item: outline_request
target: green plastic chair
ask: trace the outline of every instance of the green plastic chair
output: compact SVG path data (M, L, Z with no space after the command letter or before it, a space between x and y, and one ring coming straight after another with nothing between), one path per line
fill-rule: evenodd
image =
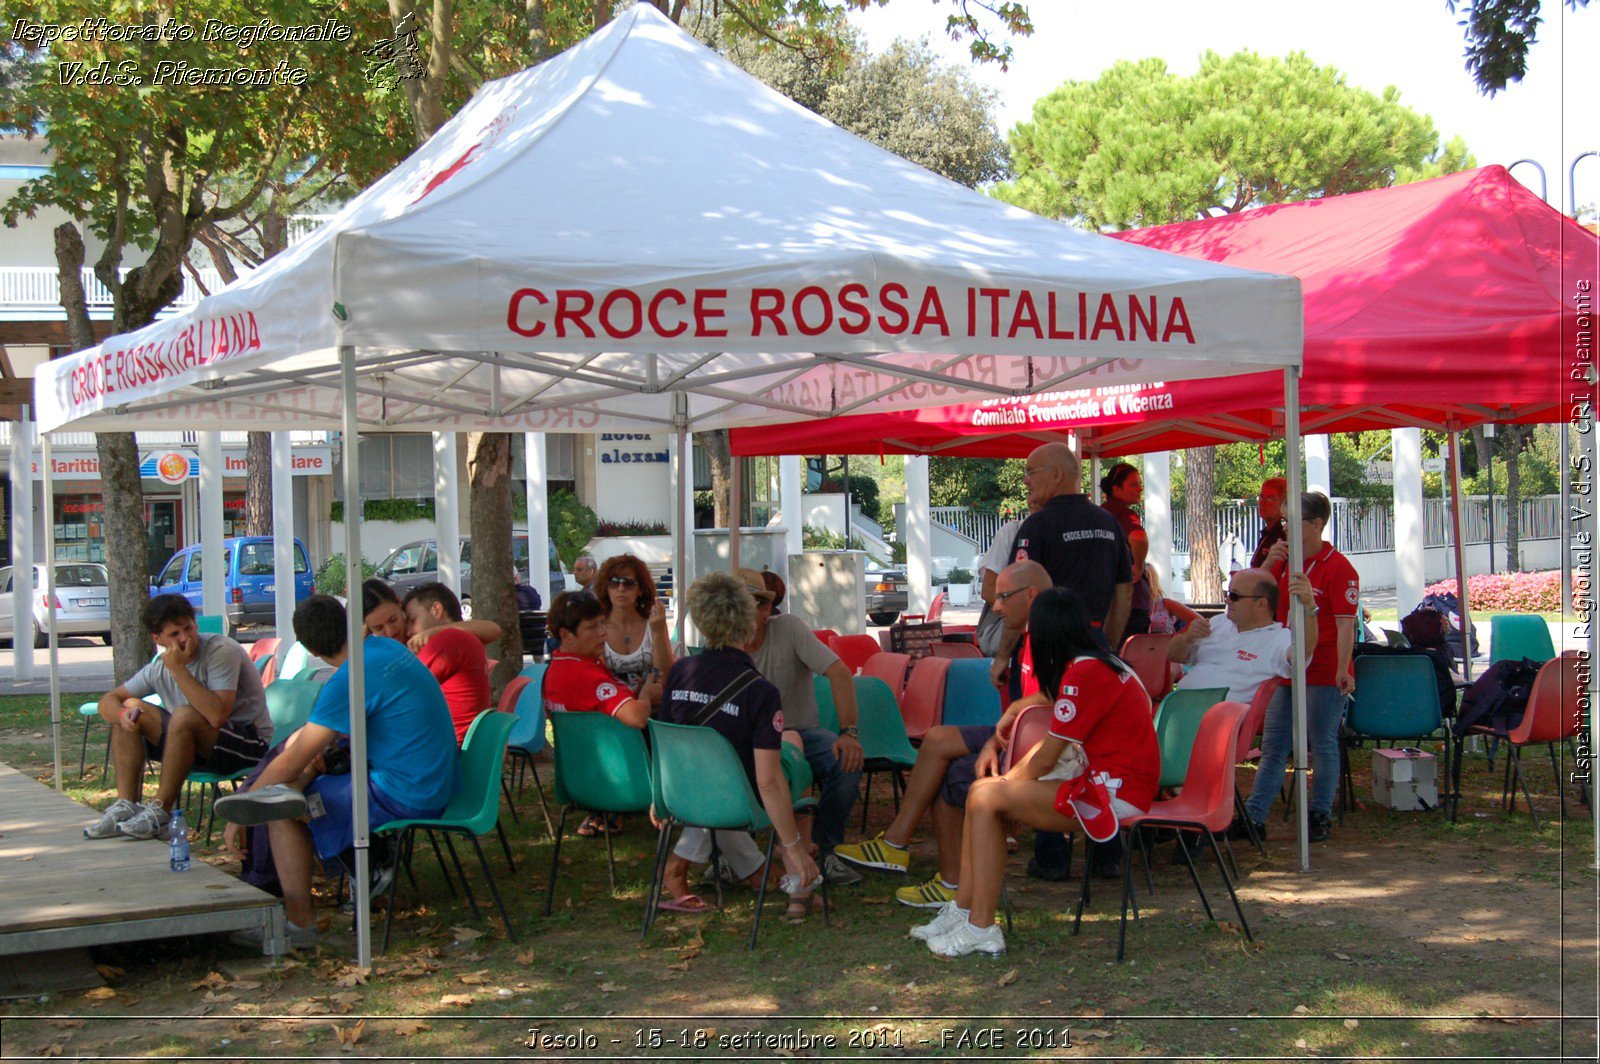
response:
M465 738L459 756L461 788L438 818L391 821L376 828L376 834L398 834L399 858L409 870L416 830L442 833L475 918L482 917L450 838L456 833L471 841L511 942L518 940L478 837L493 831L498 833L513 876L516 867L499 821L501 782L507 740L517 720L512 714L486 711L475 719ZM393 916L396 884L391 884L382 948L386 951Z
M769 835L748 948L753 951L758 936L776 833L746 774L737 752L724 736L708 727L667 723L653 719L648 722L651 750L651 784L656 815L663 823L658 836L655 869L645 915L644 931L647 935L659 906L672 824L711 830L768 831ZM825 924L829 919L829 904L825 879L822 888ZM795 809L815 806L813 798L795 800ZM719 911L722 898L718 888Z
M651 803L650 766L642 732L600 712L558 712L549 715L554 735L555 798L562 807L555 831L545 909L547 917L551 912L567 815L574 810L605 815L649 812ZM612 834L605 832L610 888L616 893L615 863Z
M1548 625L1544 619L1536 615L1513 615L1491 616L1491 661L1530 659L1539 664L1556 657Z
M862 832L866 833L873 777L878 772L889 772L896 813L899 809L900 797L905 789L904 773L915 764L917 750L910 744L894 693L886 682L878 677L859 675L853 678L857 699L859 737L864 753L865 795L862 805Z
M826 676L817 675L812 678L818 710L818 722L820 727L839 734L840 726L837 708L834 697L831 682Z
M1163 788L1180 788L1184 784L1194 743L1206 711L1227 698L1227 688L1175 690L1163 698L1155 714L1154 725L1157 735L1161 760L1159 786Z

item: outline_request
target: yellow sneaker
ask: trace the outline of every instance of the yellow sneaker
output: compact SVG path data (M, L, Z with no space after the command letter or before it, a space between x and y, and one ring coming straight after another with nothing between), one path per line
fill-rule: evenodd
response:
M842 860L864 868L903 874L908 873L910 860L908 850L886 843L883 832L871 839L857 844L844 844L835 847L834 854Z
M934 876L924 883L898 889L895 893L896 902L909 907L930 908L939 908L948 903L953 903L956 897L955 890L945 885L938 876Z

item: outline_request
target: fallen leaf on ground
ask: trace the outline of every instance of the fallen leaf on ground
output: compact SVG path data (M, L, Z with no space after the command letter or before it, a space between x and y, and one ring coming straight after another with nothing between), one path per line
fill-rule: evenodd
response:
M463 1007L470 1006L474 1000L471 994L446 994L441 997L440 1002L442 1005Z
M360 1039L364 1030L365 1021L364 1019L349 1027L332 1026L338 1042L341 1046L349 1045L353 1047Z
M1016 982L1019 976L1019 970L1014 968L1008 971L997 980L996 987L1004 987Z
M418 1021L404 1021L394 1027L394 1033L403 1037L409 1037L423 1031L431 1031L432 1027L428 1024Z
M337 986L346 988L366 984L371 973L371 968L351 966L344 969L342 973L337 976L334 981Z
M1353 1019L1347 1019L1343 1022L1343 1026L1347 1029L1353 1030L1359 1027L1359 1020L1351 1018Z
M125 974L125 970L117 966L106 964L96 964L95 969L103 978L109 981L117 979Z
M533 963L535 956L534 951L530 949L522 952L515 955L514 959L517 964L523 966L528 966Z
M463 943L470 942L483 937L484 932L468 927L460 926L456 926L451 928L456 943Z
M190 990L210 989L214 990L221 989L229 985L228 979L219 972L213 971L203 978L190 984Z
M25 862L35 860L36 854L29 854L19 859Z
M1332 956L1342 961L1350 961L1352 958L1348 954L1338 951L1334 951Z
M861 904L870 905L887 905L889 901L888 897L872 896L860 898L859 900Z
M261 1005L257 1003L245 1002L239 1002L232 1007L234 1011L243 1015L255 1015L259 1013Z
M674 971L685 972L690 971L690 964L686 961L676 963L668 964L666 969Z
M1308 1043L1306 1039L1300 1038L1294 1044L1294 1048L1304 1050L1308 1048Z
M627 989L623 986L609 982L600 983L599 989L604 993L612 993Z
M1074 1029L1073 1034L1079 1036L1104 1040L1113 1037L1112 1032L1092 1028L1079 1031Z
M46 1046L34 1051L34 1056L45 1057L54 1057L61 1056L64 1051L64 1046L58 1043L54 1043Z
M291 1015L327 1015L332 1013L330 1006L324 1002L314 998L308 998L295 1002L286 1011Z
M488 975L488 968L458 975L458 980L467 985L485 985L489 982Z
M237 980L230 985L230 989L237 991L247 991L259 989L262 985L259 981L249 980Z
M1303 1005L1298 1005L1293 1009L1293 1013L1302 1015L1309 1014L1310 1011L1308 1007L1302 1004Z
M340 1014L351 1012L363 999L361 994L353 992L346 992L332 995L329 1000Z
M226 1003L234 1001L237 999L235 994L224 992L220 993L213 991L209 991L204 995L203 1000L208 1003Z
M84 1021L75 1019L58 1019L51 1021L51 1026L61 1029L81 1028L85 1026Z
M109 987L97 987L86 992L83 996L86 1000L109 1000L117 997L117 992L113 989Z
M1315 925L1319 927L1330 927L1335 926L1335 922L1331 920L1324 920L1315 920Z

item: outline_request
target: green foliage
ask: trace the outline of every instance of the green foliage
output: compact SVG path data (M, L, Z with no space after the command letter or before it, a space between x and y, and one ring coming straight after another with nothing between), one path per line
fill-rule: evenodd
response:
M597 515L571 492L560 490L549 494L549 529L560 559L569 569L595 535L599 524Z
M667 523L658 521L618 521L600 520L597 525L596 535L610 537L630 537L666 535L670 533L670 527Z
M896 565L903 566L907 564L908 556L908 544L903 540L898 540L890 544L891 550L891 561Z
M362 521L388 521L395 522L418 521L433 521L435 517L435 501L432 497L416 499L367 499L362 503ZM344 519L344 502L336 499L330 506L330 521L342 523Z
M1466 68L1481 92L1491 97L1509 83L1520 81L1526 73L1528 52L1536 42L1543 0L1444 0L1449 13L1462 15L1457 24L1463 28L1463 37L1467 44L1465 52ZM1573 12L1588 5L1589 0L1565 0Z
M958 566L949 569L946 575L946 583L955 585L964 584L970 584L973 575L971 571L965 568Z
M724 45L729 57L755 76L797 102L851 132L917 164L969 187L992 183L1008 173L1006 149L992 116L994 94L976 84L962 69L939 63L926 42L897 41L878 57L858 54L854 36L841 34L845 55L823 58L745 40Z
M1025 461L1021 459L987 459L932 456L929 463L930 503L935 506L968 506L978 510L994 510L1026 513L1026 492L1022 477Z
M853 502L860 506L863 514L875 521L880 521L880 503L878 483L872 476L852 474L843 483L837 478L830 478L824 481L820 490L829 493L842 493L848 490Z
M839 550L848 549L865 551L866 547L862 539L853 535L847 544L843 535L828 529L808 525L803 528L803 550Z
M1048 217L1078 220L1094 228L1121 228L1162 224L1255 206L1351 192L1449 172L1474 165L1458 141L1442 148L1431 120L1402 105L1393 86L1379 96L1350 86L1336 69L1314 65L1302 52L1279 58L1242 52L1226 57L1207 52L1193 77L1172 75L1161 58L1119 62L1093 82L1068 82L1035 103L1032 121L1018 125L1009 138L1017 180L996 189L997 196Z
M319 593L347 597L347 567L346 555L341 552L330 556L317 571L314 578L314 588ZM363 558L361 567L363 581L375 575L376 566Z

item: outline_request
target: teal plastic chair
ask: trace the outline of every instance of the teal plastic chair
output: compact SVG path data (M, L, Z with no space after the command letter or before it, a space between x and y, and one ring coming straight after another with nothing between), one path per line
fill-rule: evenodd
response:
M307 680L279 680L265 688L268 713L274 725L273 738L275 743L281 742L308 721L321 684ZM230 774L222 775L201 770L191 771L185 783L184 808L190 810L192 823L198 825L204 812L207 844L212 840L214 829L214 802L220 795L220 784L227 783L236 787L254 769L244 768ZM200 789L201 808L197 811L193 803L194 789L197 785Z
M220 615L200 614L196 618L197 630L203 634L228 635L225 618Z
M542 687L546 664L529 665L502 693L501 712L512 712L518 719L508 744L507 753L516 783L515 796L521 797L526 772L532 773L548 833L554 837L554 827L535 758L546 746L546 716L542 696ZM508 786L508 802L513 801ZM515 815L515 804L510 805Z
M818 722L820 727L838 734L840 730L840 723L831 682L826 676L816 675L813 679L814 692L818 707Z
M651 805L650 766L642 732L600 712L560 712L549 715L554 734L555 794L557 803L562 806L555 831L544 915L551 914L566 820L572 810L602 814L647 813ZM611 892L617 890L612 832L603 832L606 844Z
M953 658L946 676L941 715L941 724L953 726L981 726L992 727L998 722L1003 709L999 692L990 679L991 658Z
M659 904L673 824L707 829L769 833L748 949L753 950L758 936L776 833L746 774L737 752L725 737L709 727L665 723L654 719L648 721L651 749L651 782L656 815L663 823L658 835L655 868L644 920L644 932L648 934ZM822 888L825 925L829 919L829 904L825 879ZM795 809L815 806L813 798L795 800ZM718 908L722 902L719 884Z
M1160 751L1161 765L1158 785L1163 788L1178 788L1183 786L1195 740L1206 711L1227 698L1227 688L1174 690L1163 699L1155 714L1154 723Z
M1355 807L1355 792L1348 750L1368 739L1379 741L1421 740L1442 735L1445 739L1442 780L1450 781L1450 742L1441 710L1433 663L1424 655L1409 656L1358 655L1354 663L1356 690L1350 701L1342 733L1341 756L1341 806Z
M498 832L512 875L516 870L508 843L499 822L499 803L506 742L517 720L511 715L487 710L476 718L465 737L459 756L461 787L439 818L391 821L376 828L376 834L397 834L398 858L409 870L416 830L442 833L475 918L483 918L450 837L458 834L471 841L511 942L518 940L478 836ZM396 884L391 883L382 950L387 949L394 908Z
M889 772L895 811L899 810L900 797L905 789L904 773L915 765L916 751L911 745L893 692L884 680L871 676L860 675L853 678L858 710L859 737L864 753L865 795L862 805L862 833L866 832L874 774L881 772Z
M1490 619L1491 629L1491 661L1530 659L1538 664L1547 661L1556 656L1548 625L1544 619L1536 615L1513 615L1495 615Z

